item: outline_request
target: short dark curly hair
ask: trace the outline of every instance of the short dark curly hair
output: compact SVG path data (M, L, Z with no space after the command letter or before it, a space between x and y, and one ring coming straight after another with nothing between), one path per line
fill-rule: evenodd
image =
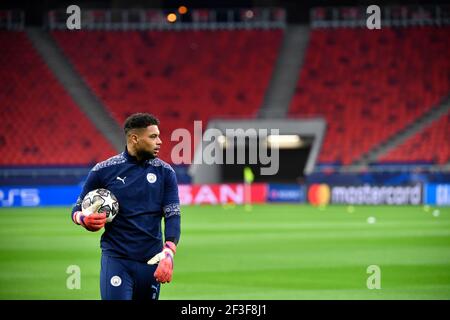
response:
M145 128L151 125L159 125L159 121L156 117L151 114L147 113L137 113L130 115L126 120L124 124L124 131L126 136L131 130L136 129L140 129Z

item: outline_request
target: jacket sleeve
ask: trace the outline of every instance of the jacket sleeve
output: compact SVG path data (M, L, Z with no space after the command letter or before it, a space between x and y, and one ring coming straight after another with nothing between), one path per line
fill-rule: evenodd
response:
M181 219L180 204L178 192L178 188L176 176L174 171L171 168L165 176L165 181L163 201L162 203L163 207L163 211L165 226L165 241L171 241L177 244L180 238L181 230L180 231Z
M81 211L81 205L82 201L88 192L89 192L96 189L101 187L100 180L98 175L98 171L91 170L88 175L81 192L76 202L76 203L72 209L71 216L73 222L73 216L75 212L80 211Z

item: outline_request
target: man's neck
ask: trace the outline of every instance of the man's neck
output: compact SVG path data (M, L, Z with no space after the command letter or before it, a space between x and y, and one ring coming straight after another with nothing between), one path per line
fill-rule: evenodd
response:
M131 146L127 144L127 150L129 155L135 157L137 161L141 161L142 160L138 155L135 149L131 147Z

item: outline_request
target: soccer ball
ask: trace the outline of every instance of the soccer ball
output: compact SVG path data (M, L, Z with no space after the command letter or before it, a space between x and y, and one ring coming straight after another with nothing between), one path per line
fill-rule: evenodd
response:
M86 208L87 208L100 199L102 203L97 211L98 212L106 212L107 222L111 222L119 212L119 204L117 199L114 194L110 191L106 189L100 188L101 189L96 189L89 192L84 198L82 202L82 210L84 214Z

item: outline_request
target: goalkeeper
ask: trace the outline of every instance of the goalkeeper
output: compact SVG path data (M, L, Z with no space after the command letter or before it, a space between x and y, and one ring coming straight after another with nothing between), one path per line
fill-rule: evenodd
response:
M100 243L102 251L101 260L100 284L101 298L107 300L155 300L159 299L160 284L170 282L172 278L174 257L180 236L180 209L176 176L172 167L157 157L162 143L159 130L159 120L150 114L138 113L132 115L125 121L124 128L127 143L124 152L95 165L90 172L76 204L72 210L72 221L90 231L97 231L104 228ZM95 203L83 211L80 204L87 193L98 188L109 189L118 199L120 211L113 221L106 224L106 213L98 212L99 203ZM164 240L161 224L164 218Z

